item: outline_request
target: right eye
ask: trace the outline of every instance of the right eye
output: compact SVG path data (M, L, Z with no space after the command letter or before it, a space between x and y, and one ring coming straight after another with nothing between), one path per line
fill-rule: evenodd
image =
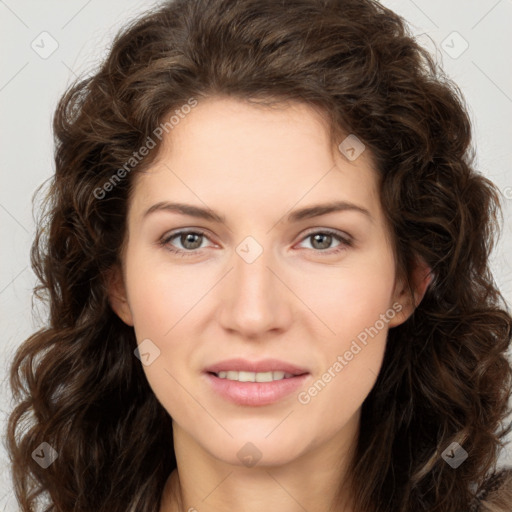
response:
M191 256L197 254L198 250L202 244L201 243L206 237L206 233L202 231L186 230L179 230L165 235L159 242L159 244L174 253L184 256ZM170 242L175 239L178 239L180 244L184 247L183 249L177 248Z

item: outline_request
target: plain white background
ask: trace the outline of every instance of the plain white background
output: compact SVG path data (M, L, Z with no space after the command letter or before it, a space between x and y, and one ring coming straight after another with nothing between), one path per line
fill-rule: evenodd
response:
M11 395L7 380L7 367L17 346L41 325L43 309L32 310L31 299L35 277L30 267L29 250L34 233L31 196L37 187L54 172L51 120L58 99L75 76L90 73L105 55L117 29L156 2L137 0L69 0L65 2L56 0L0 0L0 48L1 56L0 85L0 150L2 181L0 196L1 263L0 268L0 319L3 335L0 347L0 426L4 434L5 420L11 406ZM512 304L512 116L512 68L510 64L512 8L512 0L382 0L383 4L405 17L417 39L433 53L449 75L460 87L467 101L474 129L474 145L477 149L477 168L497 184L503 194L504 221L502 235L493 256L493 271L507 301ZM0 510L10 512L18 509L12 495L7 455L2 446L0 450ZM501 464L512 464L512 450L509 446L500 459Z

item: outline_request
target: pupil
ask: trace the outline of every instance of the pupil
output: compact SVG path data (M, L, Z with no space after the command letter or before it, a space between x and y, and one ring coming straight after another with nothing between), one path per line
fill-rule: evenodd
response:
M190 249L194 249L200 246L200 241L198 245L197 240L194 246L193 237L197 237L199 241L202 235L191 233L187 233L189 234L182 235L182 244L186 247ZM189 242L192 243L193 247L190 247L187 245Z
M324 243L322 247L318 247L322 249L329 248L327 247L331 244L329 243L330 241L332 236L328 234L316 234L318 235L314 235L314 237L315 243L319 237L320 239L320 245L322 245L321 239L324 238Z

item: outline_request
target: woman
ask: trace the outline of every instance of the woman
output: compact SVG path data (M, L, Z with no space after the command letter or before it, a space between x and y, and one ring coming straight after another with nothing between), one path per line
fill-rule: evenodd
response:
M505 355L511 339L512 319L488 268L500 204L495 186L472 168L471 125L460 92L409 34L401 17L372 0L322 1L176 0L136 20L119 35L97 74L75 84L62 98L55 114L56 170L33 248L33 266L50 307L49 324L22 344L12 364L11 383L19 404L10 416L8 436L16 492L22 511L32 510L42 492L48 499L47 511L182 511L255 510L373 512L511 510L511 472L495 466L510 424L506 422L512 369ZM33 416L21 437L18 432L29 414Z

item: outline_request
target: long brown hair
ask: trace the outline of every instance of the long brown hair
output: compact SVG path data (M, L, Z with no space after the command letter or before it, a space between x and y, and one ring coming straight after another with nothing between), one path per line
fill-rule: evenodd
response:
M60 99L54 119L56 169L43 203L31 255L33 268L40 282L34 293L50 306L47 325L27 339L17 351L9 374L17 404L9 419L7 437L16 495L23 512L30 512L39 502L47 512L153 512L158 509L165 481L175 466L171 418L157 400L133 351L137 346L133 328L124 324L112 311L105 292L108 273L119 261L119 250L124 239L127 205L134 174L145 170L155 159L160 142L158 126L171 131L170 115L193 101L216 94L258 102L300 101L318 108L328 116L333 134L356 134L374 157L380 178L380 197L391 228L398 271L409 277L417 255L431 267L434 279L412 317L389 332L384 362L376 384L362 406L360 437L350 474L357 512L457 512L467 509L495 470L503 439L512 427L506 421L512 385L512 368L504 355L511 341L512 319L488 266L499 225L500 202L496 186L474 169L470 122L461 92L415 40L401 17L373 0L175 0L135 20L118 34L108 56L94 75L76 81ZM441 455L455 441L469 456L456 470ZM45 442L54 449L58 457L44 469L32 455ZM139 160L133 153L150 142L156 147ZM498 498L493 510L507 510Z

